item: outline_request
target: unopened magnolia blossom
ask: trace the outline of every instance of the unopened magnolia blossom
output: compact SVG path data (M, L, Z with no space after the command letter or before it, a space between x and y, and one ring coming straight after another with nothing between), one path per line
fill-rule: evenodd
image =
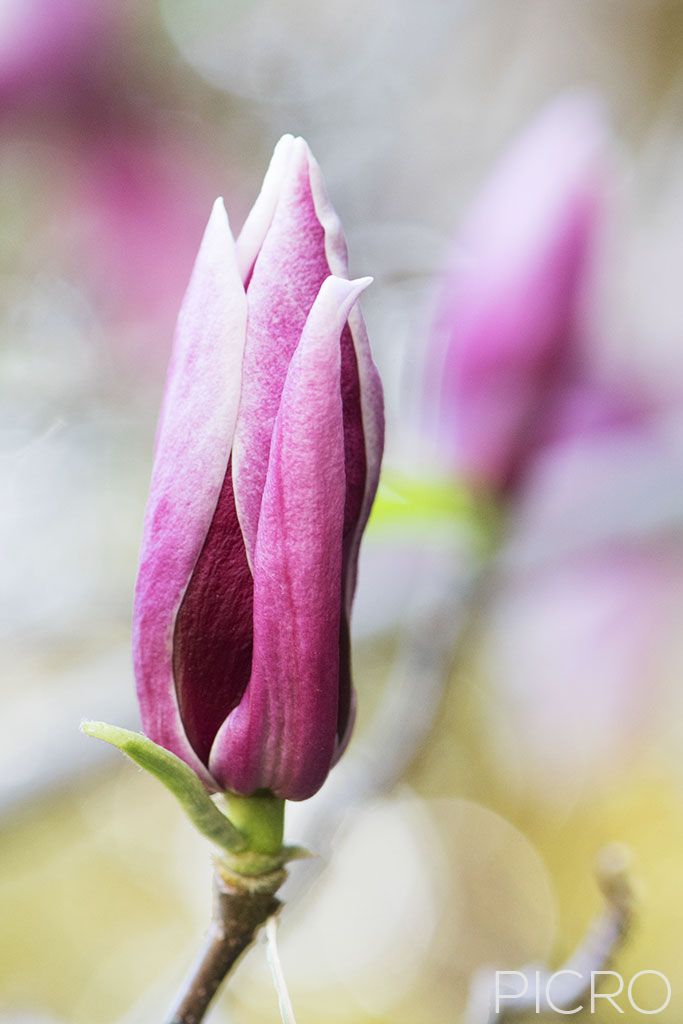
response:
M622 416L622 410L584 378L581 324L587 277L603 210L605 129L600 105L589 95L562 97L544 110L507 153L477 197L458 236L452 263L443 276L430 355L441 453L471 483L501 494L517 484L533 451L556 430L573 429L565 414L587 421Z
M648 489L668 457L657 430L656 404L641 383L606 373L597 356L601 344L587 299L596 295L594 248L605 222L609 134L598 103L589 96L570 95L551 103L518 139L479 194L460 234L454 262L444 276L432 350L434 378L438 380L439 451L470 485L486 489L504 508L514 498L516 514L510 540L512 568L496 593L484 650L504 728L515 737L514 758L522 748L530 782L557 801L559 783L574 786L630 753L655 705L652 696L680 573L671 539L638 528L639 518L652 502Z
M37 104L43 106L70 102L77 95L84 106L84 97L90 94L104 64L111 63L122 15L121 5L106 2L94 3L89 0L5 0L2 6L0 25L0 116L8 106Z
M383 443L383 417L381 388L356 300L370 279L348 282L346 248L340 224L327 196L318 167L304 140L285 136L276 148L260 194L235 242L221 200L214 205L179 319L158 436L135 601L134 648L139 701L146 735L184 759L211 789L249 794L264 789L286 799L306 799L318 789L347 741L353 718L349 625L360 540L376 489Z

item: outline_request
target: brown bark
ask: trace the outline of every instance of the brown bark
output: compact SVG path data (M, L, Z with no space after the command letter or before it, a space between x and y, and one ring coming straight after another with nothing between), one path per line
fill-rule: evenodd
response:
M214 879L214 898L211 924L202 950L167 1019L167 1024L201 1024L211 1002L221 984L242 954L251 945L260 927L278 910L281 904L274 894L285 879L285 871L279 871L267 876L252 879L233 876L228 879L217 869Z

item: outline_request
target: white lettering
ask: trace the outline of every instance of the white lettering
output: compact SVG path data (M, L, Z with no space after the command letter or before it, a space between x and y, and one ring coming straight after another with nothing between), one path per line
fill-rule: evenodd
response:
M495 982L495 1011L498 1015L501 1011L501 1000L514 1000L522 997L527 993L529 982L528 978L522 971L496 971ZM507 987L505 991L501 990L500 979L505 976L519 978L524 982L524 986L521 991Z
M617 972L611 971L596 971L591 973L591 1014L595 1014L595 1004L597 999L607 999L616 1009L619 1013L623 1014L624 1010L616 1002L614 998L623 992L624 984L623 978ZM596 990L596 985L598 978L609 976L618 979L619 986L615 992L607 993L603 992L599 994Z
M670 983L667 977L660 972L653 970L643 970L634 975L630 981L628 987L628 997L631 1007L643 1015L653 1015L661 1012L668 1007L672 996L672 991ZM650 975L661 979L664 983L666 991L666 997L664 1002L656 1008L652 1009L644 1009L636 1003L633 994L634 985L639 978L646 975Z
M573 1009L563 1008L554 1004L550 995L550 988L554 980L562 976L573 976L582 979L583 975L578 971L569 969L565 969L556 972L548 978L545 995L547 1003L551 1010L557 1013L567 1015L572 1015L580 1012L583 1008L582 1004Z

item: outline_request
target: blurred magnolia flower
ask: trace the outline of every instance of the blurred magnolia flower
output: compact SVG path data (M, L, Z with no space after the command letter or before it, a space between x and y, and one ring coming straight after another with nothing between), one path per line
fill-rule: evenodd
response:
M144 346L133 353L138 359L150 356L150 349L165 351L165 347L150 345L150 338L165 338L176 314L175 297L186 283L186 268L194 253L205 221L206 200L212 191L210 170L205 158L197 157L190 144L144 126L133 128L115 123L104 136L90 140L72 154L75 189L66 196L71 216L76 205L83 234L78 249L84 273L106 318L121 324L145 323ZM227 181L231 192L235 183Z
M660 430L656 403L641 383L608 375L598 356L598 342L588 301L595 298L596 243L603 226L607 134L597 102L589 97L566 96L551 104L513 146L475 203L462 232L454 262L444 278L430 355L434 380L440 373L437 412L441 456L474 488L491 492L507 507L513 498L516 516L507 538L508 575L494 598L492 624L483 649L505 727L516 737L532 782L556 795L558 784L578 784L621 759L654 709L654 685L679 582L681 566L659 524L639 522L673 455ZM659 466L659 482L653 478L652 466Z
M214 207L180 316L160 426L135 600L134 645L138 691L144 728L150 738L183 758L211 788L249 794L264 788L285 799L303 799L315 793L344 747L353 721L349 624L360 541L377 485L384 436L381 388L356 300L370 279L348 282L345 241L318 169L304 140L285 136L276 149L260 195L234 243L221 200Z
M90 86L98 74L100 61L112 45L116 21L120 16L119 5L106 1L95 3L84 0L5 0L0 13L0 104L19 104L39 98L50 103L62 102L66 95Z
M477 198L460 233L452 262L443 277L429 356L438 432L442 455L473 484L501 493L515 484L556 407L558 397L579 375L581 315L588 267L600 217L603 188L602 168L605 131L600 105L591 97L570 95L551 104L511 148Z

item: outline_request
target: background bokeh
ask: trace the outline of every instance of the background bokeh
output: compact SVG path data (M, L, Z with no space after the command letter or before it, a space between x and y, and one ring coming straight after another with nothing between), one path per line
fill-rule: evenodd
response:
M206 848L159 786L77 731L83 716L136 726L128 637L131 599L156 418L175 316L213 198L222 194L236 229L254 199L274 142L287 130L308 138L348 233L352 274L375 276L363 303L388 402L387 479L410 478L423 463L420 433L423 367L437 284L458 225L485 174L543 103L566 89L591 88L605 99L613 126L610 220L593 303L600 353L661 403L659 443L620 448L595 467L592 448L559 468L538 501L522 505L463 633L461 598L469 592L477 548L456 518L436 524L411 515L377 517L366 538L354 625L360 716L357 740L318 798L291 811L291 840L319 834L325 868L297 884L281 926L281 955L299 1023L344 1021L424 1024L460 1019L475 970L564 960L601 906L593 867L598 849L616 839L631 847L639 904L637 925L616 964L627 975L654 968L669 976L675 996L660 1021L679 1021L683 1007L683 714L681 619L683 594L683 5L677 0L384 0L326 5L307 0L158 0L154 3L5 0L0 5L0 514L0 1020L17 1024L137 1024L159 1019L193 955L208 915L210 870ZM278 1012L262 946L255 947L217 1006L215 1021L276 1021ZM435 648L410 674L410 641ZM353 772L369 779L359 796Z

